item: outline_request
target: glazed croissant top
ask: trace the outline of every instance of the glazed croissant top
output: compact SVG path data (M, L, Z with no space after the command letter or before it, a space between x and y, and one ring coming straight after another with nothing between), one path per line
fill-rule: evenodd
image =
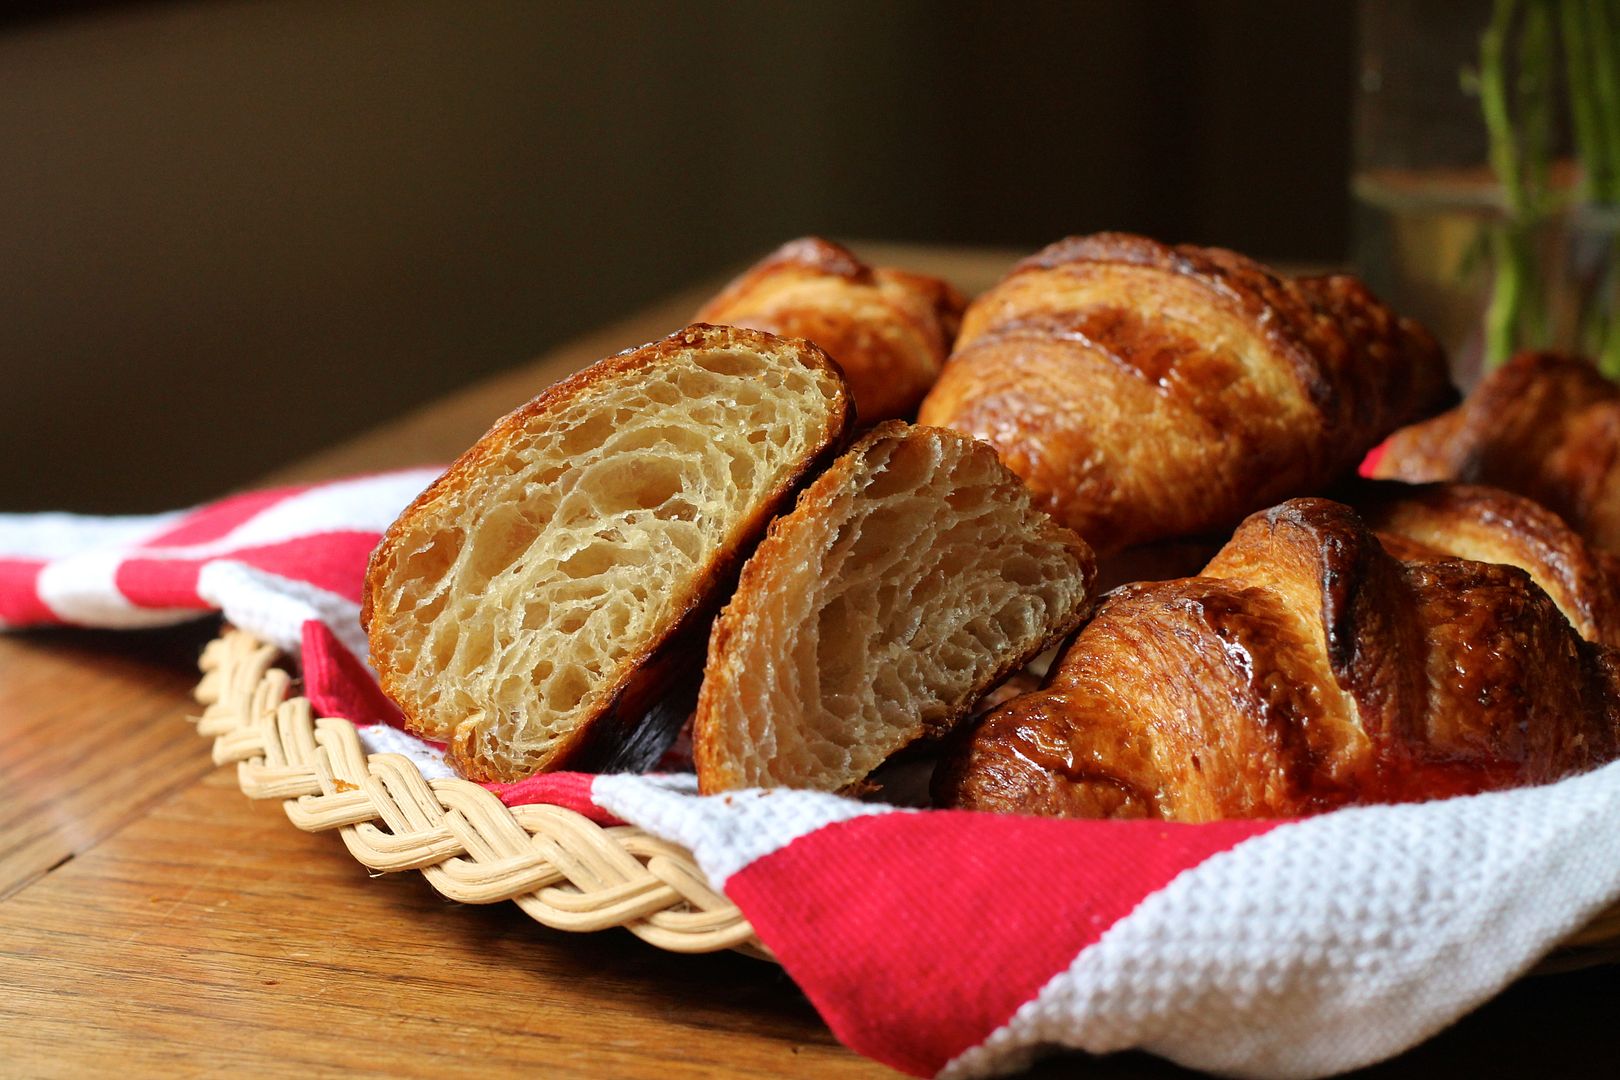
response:
M1397 432L1388 441L1373 470L1375 476L1412 481L1455 480L1493 485L1530 496L1564 517L1590 541L1611 552L1620 553L1620 389L1581 360L1545 351L1520 353L1482 381L1461 405L1442 415Z
M1551 599L1518 567L1450 557L1412 543L1399 559L1390 554L1350 507L1308 497L1251 516L1199 577L1124 587L1113 592L1067 651L1044 690L1006 702L983 721L936 777L936 798L950 806L1083 817L1155 817L1186 821L1309 814L1352 803L1417 800L1553 779L1620 754L1620 670L1610 649L1583 640Z
M1360 481L1338 493L1352 503L1387 551L1403 561L1451 556L1518 567L1546 592L1582 638L1612 648L1620 648L1620 559L1586 542L1562 518L1530 499L1486 486L1443 483L1415 485L1384 481Z
M966 300L943 279L890 268L873 269L840 245L813 236L788 242L733 281L695 315L698 322L744 326L782 336L808 338L835 359L846 373L861 424L911 417L940 372L954 340Z
M956 428L990 441L1048 511L1106 555L1128 545L1231 526L1245 514L1285 496L1314 490L1353 469L1367 450L1392 430L1444 407L1453 397L1441 351L1417 323L1399 318L1352 277L1288 278L1229 250L1164 245L1138 236L1108 233L1062 240L1024 262L968 308L954 354L919 412L922 423Z

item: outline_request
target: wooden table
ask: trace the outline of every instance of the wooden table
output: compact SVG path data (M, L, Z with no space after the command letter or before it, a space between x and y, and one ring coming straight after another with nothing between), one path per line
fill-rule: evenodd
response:
M229 771L211 767L207 744L186 722L199 651L216 627L201 623L174 630L132 633L49 631L0 637L0 1076L370 1073L676 1077L767 1075L895 1076L837 1045L795 987L772 965L731 954L694 957L667 955L619 931L574 936L541 928L508 904L473 908L446 903L415 873L371 879L332 836L300 833L272 806L242 798ZM1368 1076L1612 1075L1620 1058L1607 1026L1620 1009L1620 982L1610 968L1528 980L1426 1046ZM360 470L448 460L480 434L492 419L572 369L682 325L712 281L518 369L288 468L272 480L317 479ZM1011 259L1004 253L863 246L869 256L949 276L969 291L986 286ZM1062 1058L1041 1065L1041 1075L1167 1077L1181 1072L1143 1054L1104 1059Z

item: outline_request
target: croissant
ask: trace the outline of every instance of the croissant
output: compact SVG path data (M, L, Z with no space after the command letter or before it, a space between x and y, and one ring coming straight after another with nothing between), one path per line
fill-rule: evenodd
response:
M952 728L985 693L1079 623L1089 604L1095 566L1086 543L1033 506L1027 490L986 445L955 432L890 422L875 428L803 492L794 510L778 520L744 568L737 591L715 624L694 724L694 755L700 789L706 793L749 786L786 786L838 790L859 786L873 769L908 743Z
M920 409L919 422L962 430L990 441L1053 516L1085 537L1101 556L1143 542L1229 528L1245 514L1289 495L1310 492L1353 470L1367 450L1396 428L1445 407L1454 397L1442 352L1425 329L1392 313L1357 280L1343 276L1287 279L1232 251L1163 244L1127 234L1108 233L1062 240L1023 262L967 309L955 351Z
M959 326L965 299L942 279L889 268L872 269L844 247L819 238L807 237L787 243L729 284L697 312L697 321L750 327L779 335L807 338L829 353L845 370L862 424L872 424L890 418L910 418L940 372Z
M1363 481L1340 491L1354 506L1388 552L1404 561L1448 555L1523 569L1551 599L1582 638L1610 648L1620 648L1620 559L1588 543L1561 518L1531 499L1486 486L1442 483L1415 485L1385 481Z
M1081 817L1153 817L1183 821L1310 814L1349 804L1416 800L1552 780L1620 754L1620 670L1610 649L1581 639L1547 594L1517 567L1443 556L1393 557L1350 507L1320 498L1296 499L1250 517L1198 578L1123 587L1109 595L1063 657L1045 689L1013 700L987 716L936 775L936 797L948 806Z
M1447 413L1394 433L1371 466L1373 476L1416 482L1450 480L1493 485L1531 497L1567 519L1585 538L1606 550L1620 554L1620 389L1583 361L1554 353L1525 351L1485 378L1463 403Z
M815 346L750 330L695 325L661 341L604 360L549 389L501 420L399 516L371 557L362 614L380 681L418 735L447 742L449 758L464 775L478 780L513 780L546 769L631 770L651 765L675 735L695 695L705 631L747 553L801 481L840 449L853 418L847 388L837 368Z

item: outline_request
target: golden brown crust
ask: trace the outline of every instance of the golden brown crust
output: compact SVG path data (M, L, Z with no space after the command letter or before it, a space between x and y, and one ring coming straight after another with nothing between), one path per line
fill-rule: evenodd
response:
M1163 244L1121 233L1062 240L1024 262L968 308L952 359L921 408L920 421L965 431L990 441L1054 516L1086 537L1102 555L1130 545L1228 527L1245 513L1285 495L1311 490L1351 471L1368 449L1394 428L1442 407L1453 397L1439 347L1419 325L1397 317L1351 277L1287 278L1230 251Z
M953 344L966 300L942 279L895 269L870 267L844 247L818 237L806 237L785 244L729 284L696 313L699 321L743 326L812 341L837 360L847 376L862 424L910 416L938 375Z
M1049 612L1039 634L1020 647L1000 655L962 698L924 716L891 717L898 727L916 726L904 739L886 748L883 757L914 739L943 737L974 711L983 696L1071 632L1085 619L1096 578L1095 560L1088 545L1074 533L1029 507L1027 495L987 448L954 431L913 426L892 420L871 430L801 492L791 513L777 518L742 571L736 590L711 630L707 665L694 719L694 759L701 790L707 794L765 782L784 783L783 777L746 774L730 747L730 727L740 723L735 701L739 682L757 683L768 676L747 663L739 669L737 658L752 658L781 644L759 641L760 624L773 625L769 619L789 584L817 571L806 563L804 537L828 532L827 523L838 523L837 534L824 539L841 547L840 567L857 558L858 530L850 537L845 514L853 493L865 493L882 480L872 480L867 452L886 443L935 443L981 456L1019 520L1023 534L1007 541L1004 550L1010 559L1020 548L1043 551L1049 559L1062 555L1067 607ZM777 699L773 726L800 721L806 703ZM896 581L880 579L866 583L875 593L896 585ZM882 541L890 548L906 538L885 536ZM819 670L816 679L835 679L838 673ZM945 500L940 501L941 520L950 512ZM1038 583L1024 582L1025 591L1035 592ZM753 650L742 647L752 637ZM920 688L913 699L927 697ZM793 662L781 656L781 666Z
M1398 431L1388 440L1373 470L1376 477L1417 482L1448 480L1490 485L1528 496L1564 517L1589 541L1610 552L1620 553L1620 389L1579 359L1551 352L1524 352L1488 376L1460 406L1443 415Z
M1353 504L1386 549L1403 561L1449 556L1520 567L1545 591L1584 639L1620 649L1620 559L1586 543L1563 519L1532 500L1496 488L1459 484L1415 485L1364 480L1338 493Z
M1124 587L1109 595L1062 659L1044 690L1013 700L985 718L935 780L941 803L968 808L1091 817L1157 817L1186 821L1308 814L1347 804L1415 800L1550 780L1620 754L1620 676L1611 650L1581 640L1548 596L1516 567L1411 552L1409 562L1392 557L1350 508L1323 499L1297 499L1249 517L1199 578Z
M743 541L715 555L679 601L679 616L661 636L643 642L600 708L582 721L542 768L592 771L638 770L650 766L664 750L688 714L702 668L704 641L708 624L735 581L738 570L771 519L788 504L799 486L822 469L844 447L854 420L853 406L836 364L810 342L777 338L755 330L697 323L656 342L609 357L556 384L500 420L404 510L371 556L361 614L362 627L375 639L374 600L403 556L399 541L408 522L461 499L472 478L506 448L531 419L627 373L650 368L688 351L735 348L787 353L800 364L838 381L832 416L795 471L758 502L738 533ZM453 737L447 754L460 773L473 780L513 780L521 777L493 770L490 749ZM410 695L400 693L392 671L372 648L382 687L402 709L409 729L431 738L447 737L423 721Z

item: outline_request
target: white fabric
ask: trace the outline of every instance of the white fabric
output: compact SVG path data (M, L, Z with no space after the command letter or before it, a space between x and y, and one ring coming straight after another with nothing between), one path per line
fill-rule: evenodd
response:
M161 514L106 517L61 513L0 514L0 558L38 559L42 560L64 558L103 548L134 545L151 536L160 534L194 511L186 510Z
M383 532L403 510L439 473L435 470L409 470L325 484L290 496L249 517L218 539L197 544L157 547L141 552L142 558L165 559L209 559L247 548L267 546L330 532Z
M38 597L59 619L69 623L120 629L150 627L177 624L197 617L198 611L172 608L144 608L131 603L116 587L116 573L129 556L123 549L87 552L50 562L40 571L36 586Z
M634 775L609 775L596 778L592 788L593 801L617 816L691 850L712 886L722 890L729 877L749 864L826 825L868 815L908 811L812 791L752 789L705 797L694 797Z
M1321 1077L1376 1062L1417 1044L1496 994L1620 895L1620 767L1620 763L1553 785L1419 804L1354 808L1279 826L1183 872L1114 925L982 1044L961 1055L940 1074L952 1080L1017 1071L1046 1047L1063 1046L1103 1053L1138 1047L1194 1068L1230 1075L1274 1078ZM633 777L602 777L592 788L597 801L624 819L689 848L715 884L826 823L890 810L824 794L752 791L695 800L656 789Z
M308 583L283 577L239 562L221 559L204 564L198 576L198 592L204 601L220 609L228 621L294 655L300 650L303 622L314 619L324 622L344 646L363 660L367 654L366 636L359 624L359 604Z
M127 601L115 585L116 573L129 548L174 526L194 510L171 513L104 518L62 513L0 515L0 557L51 560L40 572L36 587L39 600L61 621L117 628L137 628L177 624L197 616L195 612L140 608Z
M215 540L187 545L145 546L148 540L182 523L206 507L155 515L103 518L71 514L0 514L0 557L46 561L33 587L40 602L59 620L72 624L114 628L135 628L175 624L197 617L198 611L188 607L154 608L133 604L117 589L119 567L128 559L217 561L205 564L198 583L201 600L223 608L227 618L294 652L301 636L295 620L320 617L334 628L345 645L364 657L364 641L355 624L357 606L330 593L290 579L264 574L241 564L218 562L236 551L336 532L382 533L404 507L439 474L437 469L413 469L334 482L291 494L258 511Z
M1611 829L1620 816L1620 762L1560 784L1415 805L1354 808L1278 827L1186 871L1113 927L986 1044L946 1075L983 1075L1014 1066L1026 1047L1053 1042L1101 1053L1138 1046L1194 1068L1257 1077L1318 1077L1375 1062L1425 1039L1500 990L1620 894L1620 838Z
M398 729L382 724L358 726L356 731L363 748L368 755L385 753L398 754L409 758L417 767L424 777L430 780L451 778L457 775L445 762L442 752L426 742Z

